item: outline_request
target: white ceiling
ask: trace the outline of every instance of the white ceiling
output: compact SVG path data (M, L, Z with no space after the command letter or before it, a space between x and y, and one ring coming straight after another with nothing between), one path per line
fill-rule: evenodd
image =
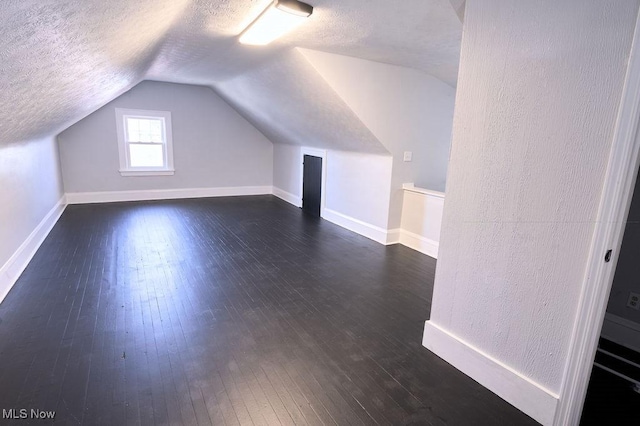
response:
M58 133L145 79L207 85L212 87L241 113L275 142L298 143L302 134L317 145L327 140L362 140L376 150L367 140L373 137L307 63L302 62L296 46L394 64L423 71L455 86L460 48L461 24L457 14L460 0L422 0L386 1L378 0L308 0L314 7L314 13L307 23L291 34L264 48L239 45L237 36L271 1L264 0L4 0L0 12L0 143L12 143ZM318 123L304 123L304 117L318 117ZM359 148L342 145L343 149Z

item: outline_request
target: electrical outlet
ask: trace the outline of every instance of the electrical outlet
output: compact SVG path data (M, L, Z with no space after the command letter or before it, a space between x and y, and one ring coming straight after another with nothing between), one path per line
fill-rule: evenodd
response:
M412 160L412 152L410 151L405 151L404 154L404 162L411 162Z
M630 292L627 304L627 307L637 310L640 310L640 294L632 292Z

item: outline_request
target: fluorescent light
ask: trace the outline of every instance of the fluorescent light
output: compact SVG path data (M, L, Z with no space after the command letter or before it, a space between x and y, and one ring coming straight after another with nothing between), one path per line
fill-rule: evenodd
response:
M242 34L239 40L241 43L251 45L266 45L303 23L312 13L313 7L305 3L300 2L296 0L275 0Z

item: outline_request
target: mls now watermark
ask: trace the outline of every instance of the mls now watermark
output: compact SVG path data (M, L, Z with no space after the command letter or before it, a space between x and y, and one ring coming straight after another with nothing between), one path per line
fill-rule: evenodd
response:
M2 419L55 419L56 411L47 411L36 409L26 409L2 409Z

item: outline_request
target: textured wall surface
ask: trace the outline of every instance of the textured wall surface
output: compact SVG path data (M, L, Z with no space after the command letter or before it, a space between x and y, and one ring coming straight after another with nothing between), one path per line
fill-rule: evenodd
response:
M63 193L58 154L55 138L45 138L40 140L36 140L8 146L0 146L0 212L0 267L5 264L8 260L61 198Z
M66 192L85 192L216 187L267 186L272 185L273 144L207 87L145 81L63 132L58 137L64 182ZM116 127L115 108L171 111L172 117L175 176L125 177L120 175Z
M431 321L553 392L559 392L600 197L638 9L638 1L555 1L521 2L515 1L467 2L449 172Z

